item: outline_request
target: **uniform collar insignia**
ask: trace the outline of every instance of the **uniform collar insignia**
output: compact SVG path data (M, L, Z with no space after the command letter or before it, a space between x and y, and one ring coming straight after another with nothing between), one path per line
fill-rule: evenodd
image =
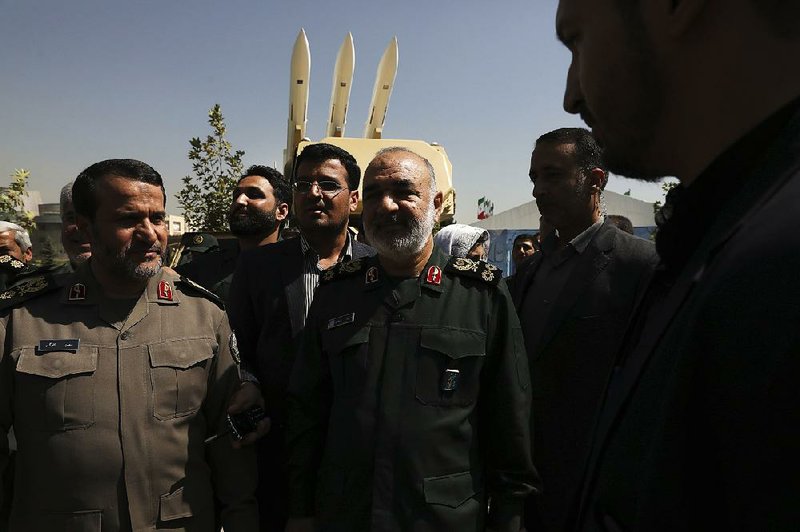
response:
M377 266L372 266L367 269L365 276L365 283L368 285L373 284L377 282L379 278L379 272Z
M87 292L86 285L82 283L74 283L70 288L68 294L68 301L85 301Z
M440 267L435 265L431 265L427 270L426 277L426 283L433 285L440 285L442 280L442 271Z
M173 302L173 290L171 284L167 281L162 279L158 284L157 291L157 296L159 300Z

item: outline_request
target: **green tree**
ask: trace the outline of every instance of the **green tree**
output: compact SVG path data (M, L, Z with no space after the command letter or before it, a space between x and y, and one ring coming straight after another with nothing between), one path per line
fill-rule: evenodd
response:
M220 105L216 103L208 115L212 133L203 140L197 137L191 139L188 157L192 161L193 175L186 176L182 179L184 186L176 196L188 225L194 229L205 231L228 231L227 216L234 188L243 170L241 159L245 151L234 150L226 138L226 128Z
M24 210L24 200L27 193L26 189L28 181L30 175L30 171L23 169L15 169L11 175L11 183L0 195L0 220L10 221L23 227L30 232L31 230L35 229L34 217L34 213L29 211Z
M42 240L34 245L35 255L33 261L40 265L56 263L59 256L59 252L58 248L54 242L49 236L45 236ZM57 262L64 262L63 260Z

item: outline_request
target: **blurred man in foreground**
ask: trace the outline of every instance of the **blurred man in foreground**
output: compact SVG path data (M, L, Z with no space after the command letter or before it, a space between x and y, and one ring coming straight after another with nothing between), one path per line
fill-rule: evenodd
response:
M800 3L757 0L645 2L606 0L560 0L556 22L558 36L572 53L564 100L565 110L582 116L602 144L611 172L650 181L672 174L680 180L660 211L656 244L661 261L624 342L597 421L579 509L580 530L794 530L800 522L799 504L800 446L800 339L796 332L800 317L800 231L800 68Z

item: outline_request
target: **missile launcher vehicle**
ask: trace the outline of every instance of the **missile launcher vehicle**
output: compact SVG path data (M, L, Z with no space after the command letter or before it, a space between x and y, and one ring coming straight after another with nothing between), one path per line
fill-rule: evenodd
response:
M396 37L391 40L379 63L363 137L345 137L345 126L355 62L355 55L352 34L347 35L338 52L333 77L331 98L325 137L313 142L305 136L306 131L310 70L311 65L309 45L305 31L301 29L293 48L291 66L289 100L289 116L287 132L287 147L284 153L284 176L293 176L294 161L305 146L314 142L323 142L339 146L353 155L363 171L377 152L386 147L399 146L407 148L430 160L435 172L438 190L443 193L443 212L440 221L442 225L451 223L455 214L455 192L452 181L452 165L444 148L438 144L416 139L400 139L384 138L384 127L387 110L398 67L398 45ZM351 225L360 226L361 203L351 219Z

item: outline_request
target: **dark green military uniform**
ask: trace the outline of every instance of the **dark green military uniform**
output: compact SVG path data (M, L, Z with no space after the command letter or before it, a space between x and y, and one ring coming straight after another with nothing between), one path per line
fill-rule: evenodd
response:
M530 398L528 369L519 323L499 270L493 266L465 259L451 259L436 248L419 278L393 279L386 276L376 257L338 265L324 274L308 316L302 350L296 362L289 387L290 511L294 517L315 515L322 530L414 530L483 531L487 525L504 530L519 530L518 518L523 498L534 489L535 474L531 461L529 433ZM487 520L487 502L490 497L492 511Z

